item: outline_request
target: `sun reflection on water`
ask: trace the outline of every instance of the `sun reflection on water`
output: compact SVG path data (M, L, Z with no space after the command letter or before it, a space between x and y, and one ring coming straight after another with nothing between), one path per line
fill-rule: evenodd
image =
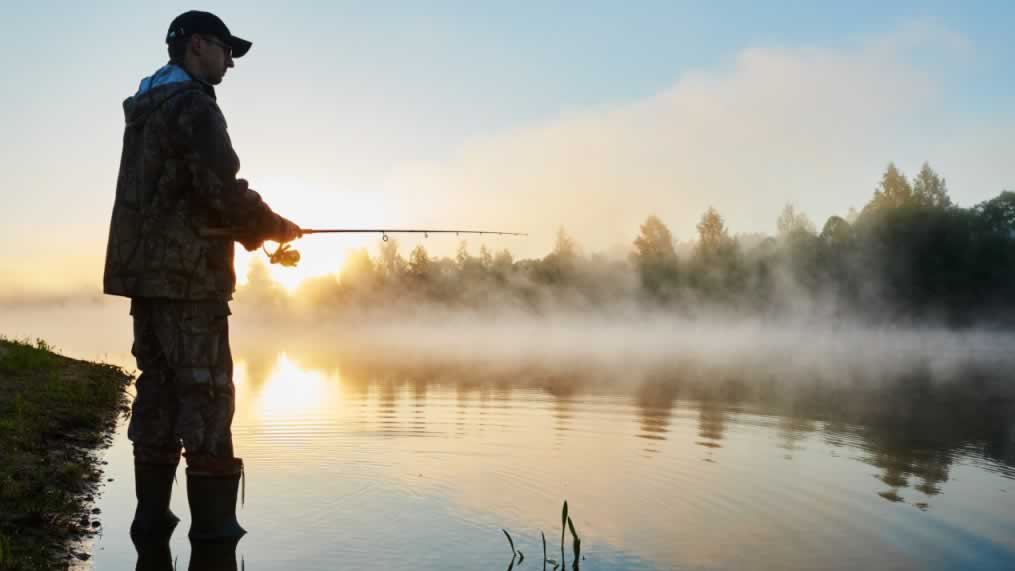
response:
M302 368L290 358L286 352L281 352L276 356L274 364L259 388L246 375L246 362L240 363L237 373L242 372L242 390L238 383L238 390L251 391L247 407L250 416L257 420L274 422L283 421L290 422L336 408L341 400L341 381L337 371L329 374L322 371Z

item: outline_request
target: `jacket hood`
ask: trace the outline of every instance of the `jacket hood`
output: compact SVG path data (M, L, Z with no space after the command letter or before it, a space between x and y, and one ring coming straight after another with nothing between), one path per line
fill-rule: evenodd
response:
M194 79L181 67L171 63L164 66L151 75L141 80L138 90L133 96L127 98L123 104L126 125L135 125L144 122L149 115L169 99L181 92L197 88L207 92L214 98L214 89L209 85Z

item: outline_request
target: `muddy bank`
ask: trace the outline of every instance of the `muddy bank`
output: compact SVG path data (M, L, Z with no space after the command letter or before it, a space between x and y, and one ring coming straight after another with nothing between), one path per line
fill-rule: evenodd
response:
M0 570L65 569L90 557L79 548L87 537L101 532L101 514L92 504L102 482L102 465L95 452L109 443L119 415L128 412L126 391L132 379L118 367L71 359L57 354L43 341L30 342L0 339Z

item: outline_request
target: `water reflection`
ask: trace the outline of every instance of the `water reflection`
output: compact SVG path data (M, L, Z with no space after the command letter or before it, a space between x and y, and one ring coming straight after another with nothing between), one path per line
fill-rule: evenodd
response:
M572 393L567 393L554 395L552 403L552 414L555 422L554 427L555 442L559 445L563 440L567 432L571 430L571 425L574 418L575 410L575 402Z
M881 470L876 478L887 487L876 493L889 502L911 502L923 511L930 507L932 498L943 493L952 465L964 458L986 463L990 469L1010 474L1013 447L1012 426L1014 408L1010 385L973 368L967 376L941 383L932 383L919 376L907 376L857 395L839 405L844 410L837 416L857 423L852 427L842 424L826 427L832 438L840 441L858 438L865 452L861 460ZM818 405L816 409L826 414L830 412L826 406Z
M429 402L433 389L453 389L453 414L448 424L458 438L499 426L493 412L510 406L514 390L539 391L549 396L549 411L558 446L587 406L587 398L606 393L630 397L639 417L635 437L646 442L642 451L658 453L671 432L674 409L683 403L697 410L697 436L693 444L713 450L722 448L731 414L748 409L752 414L773 415L776 444L788 461L805 450L809 434L820 433L823 444L833 447L856 446L863 450L861 461L878 468L879 496L891 501L903 501L908 489L918 494L912 501L925 508L949 480L949 467L959 456L978 458L1010 478L1015 464L1012 390L992 373L977 371L961 379L932 383L915 374L871 385L813 384L802 387L769 382L755 386L724 373L720 381L709 381L711 372L697 363L652 370L636 383L605 383L602 370L565 369L529 364L513 368L437 361L406 363L329 352L312 351L295 353L281 352L270 358L255 353L241 362L243 382L255 404L252 414L260 422L311 416L315 413L332 416L349 401L372 402L373 411L359 410L360 416L382 435L425 435L434 424L428 407L437 405L434 421L445 414L442 404Z
M783 416L779 418L777 429L778 435L780 442L778 447L787 452L783 457L788 460L792 460L794 453L804 450L803 442L806 440L808 434L816 431L816 421L805 417L796 416L797 412L792 416Z
M678 388L676 383L660 379L649 379L639 385L637 389L635 399L639 414L640 428L637 437L650 441L649 445L644 450L650 453L659 453L658 441L665 441L669 425L673 407L678 395Z
M922 509L928 509L932 497L941 494L943 485L949 479L949 468L955 460L955 456L964 441L953 441L948 437L928 439L928 427L920 425L919 420L912 420L907 424L900 426L896 423L881 430L871 427L863 430L869 451L864 461L881 469L880 480L891 489L878 492L881 497L894 502L906 502L902 489L910 487L912 478L918 480L913 488L918 495L913 504Z
M236 551L239 540L220 543L191 543L188 571L234 571L238 570ZM179 562L173 556L169 541L171 537L167 536L165 538L142 541L133 543L137 554L136 571L176 571Z
M410 433L417 435L424 435L426 432L426 418L425 409L428 387L427 383L419 379L414 379L411 383L412 412L411 427Z
M456 420L455 418L456 435L460 437L464 437L467 421L467 413L469 397L469 387L463 384L457 384L455 388L456 396Z
M228 542L224 543L192 543L191 558L188 568L189 571L238 571L236 554L237 542Z
M400 420L397 411L397 382L389 379L384 379L377 383L379 393L376 414L377 422L382 435L392 435L400 432Z
M169 541L171 536L167 535L166 537L142 540L134 540L134 546L137 554L136 571L173 571L175 567Z
M925 445L980 446L985 457L1009 465L1015 463L1011 417L1013 391L1002 382L953 381L934 385L906 379L884 379L880 386L812 385L801 389L790 385L752 387L741 381L701 382L709 376L699 368L694 382L687 382L671 370L640 383L625 383L611 371L563 370L530 365L513 368L469 366L448 362L412 363L372 360L334 353L282 353L274 357L272 367L261 366L261 378L317 379L339 377L342 391L364 398L376 389L387 412L401 400L401 387L407 387L415 407L425 407L428 388L453 386L463 407L488 407L490 400L508 401L516 389L538 389L553 397L555 416L564 426L573 416L575 403L584 396L608 392L632 395L642 423L642 437L665 433L670 411L677 400L702 403L703 438L722 440L722 419L717 409L728 411L748 402L757 413L780 415L781 438L791 441L787 449L796 449L796 442L807 433L817 430L814 420L820 420L833 431L844 423L866 426L870 439L877 439L879 434L894 432L908 435L903 447ZM259 384L252 359L246 361L252 386ZM603 377L610 377L609 388Z
M321 408L325 405L334 405L340 398L339 390L343 386L337 375L328 375L324 372L305 369L299 366L290 359L287 353L282 352L277 355L270 373L261 379L251 379L249 390L256 405L254 414L261 419L289 419L304 415L309 411ZM239 385L243 385L245 378L242 373L237 376ZM247 361L243 361L240 366L247 364L245 373L250 374L251 369ZM257 374L262 374L263 370L256 370ZM260 362L254 367L261 367Z
M726 427L726 412L724 409L724 403L711 399L699 401L698 405L699 409L698 422L698 436L702 439L696 442L697 445L713 449L722 447L721 443Z
M244 558L266 567L299 560L301 568L326 569L331 561L348 561L350 566L409 567L410 554L438 544L432 559L412 562L420 569L487 568L503 565L500 527L509 528L530 566L532 554L540 554L539 533L559 534L559 501L565 498L581 513L586 569L869 567L888 562L900 568L943 567L992 567L968 556L989 544L1000 569L1015 559L1010 513L1015 495L999 491L998 478L1012 478L1012 401L1003 382L960 390L964 382L921 384L904 377L870 385L752 383L697 366L669 367L625 377L619 372L540 364L512 366L437 361L407 362L287 348L268 357L239 355L237 370L237 449L250 460L252 479L246 518L253 531ZM166 551L139 552L138 560L166 561ZM192 570L207 555L195 551L190 557ZM934 520L892 519L905 513ZM448 564L449 553L464 553L460 562ZM236 565L226 555L216 565Z

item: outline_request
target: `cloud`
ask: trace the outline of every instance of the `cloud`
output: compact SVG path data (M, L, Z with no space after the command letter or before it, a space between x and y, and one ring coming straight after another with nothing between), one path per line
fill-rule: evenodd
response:
M845 48L803 47L757 47L744 50L723 69L686 71L667 89L644 100L562 114L553 121L523 127L465 144L455 156L443 161L405 165L392 174L385 188L405 219L470 219L478 226L528 231L534 235L523 247L507 246L524 255L541 255L549 249L555 229L562 224L592 250L630 243L647 214L659 214L671 226L678 240L694 238L696 221L709 205L717 207L734 231L773 231L775 218L785 202L793 201L819 221L867 201L887 161L918 161L967 148L956 156L979 157L968 164L996 183L1000 173L1012 174L1004 153L978 153L986 143L978 135L980 126L961 124L944 88L947 67L970 59L972 50L960 35L929 25L915 23L887 36L870 38ZM941 130L950 120L949 131L967 133L948 144L924 144L926 132ZM962 162L950 161L942 171L952 182L965 180Z

